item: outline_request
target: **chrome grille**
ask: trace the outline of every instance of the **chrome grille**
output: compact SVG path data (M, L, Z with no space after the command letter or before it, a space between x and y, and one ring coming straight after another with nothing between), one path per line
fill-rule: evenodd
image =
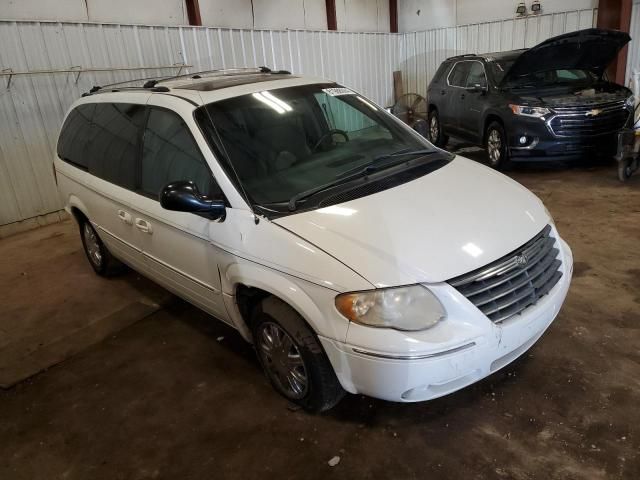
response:
M548 123L554 134L561 137L581 137L608 134L616 132L624 127L629 117L629 112L625 107L624 101L595 105L567 107L558 107L552 108L555 114ZM598 115L590 115L589 113L598 111Z
M548 224L538 235L517 250L494 262L477 270L447 281L467 298L489 318L497 324L512 316L518 314L528 307L534 304L554 287L563 274L560 270L561 262L558 258L559 250L555 245L557 240L550 235L551 228Z

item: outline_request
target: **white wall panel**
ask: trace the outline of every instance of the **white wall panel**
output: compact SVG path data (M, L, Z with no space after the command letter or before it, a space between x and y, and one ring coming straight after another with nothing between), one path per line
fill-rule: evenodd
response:
M279 69L333 79L363 93L380 105L387 106L393 103L392 71L403 70L404 91L425 94L428 83L442 61L455 54L513 49L532 45L552 35L593 25L594 12L589 10L543 16L526 20L511 20L437 29L404 34L315 31L309 30L255 30L194 27L123 25L119 24L0 21L0 70L9 68L15 71L54 70L80 66L86 68L110 68L171 65L181 63L193 65L192 71L220 68L266 65ZM0 77L0 226L55 211L62 207L54 182L51 163L60 124L70 104L90 87L137 78L171 74L177 70L148 69L132 71L84 72L76 79L77 73L14 76L8 89L6 77Z
M632 9L632 13L630 33L632 40L628 50L626 75L626 82L628 85L633 75L640 79L640 0L634 0ZM640 91L636 91L635 94L640 96Z

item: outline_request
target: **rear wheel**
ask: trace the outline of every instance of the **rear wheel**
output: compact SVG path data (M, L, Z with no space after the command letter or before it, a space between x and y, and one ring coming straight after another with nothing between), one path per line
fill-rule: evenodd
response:
M507 144L507 140L504 128L499 122L492 122L488 127L486 133L486 147L488 163L492 168L499 169L505 169L510 166L509 155Z
M102 276L111 276L122 272L125 268L123 264L114 257L111 254L98 236L94 228L88 220L84 219L80 223L80 232L85 253L92 267L96 273Z
M309 411L318 412L330 409L338 403L345 393L340 385L331 365L315 334L297 312L276 297L266 297L255 310L253 316L253 330L254 344L261 364L273 387L284 397Z
M431 143L440 148L444 148L448 141L448 137L443 132L439 117L438 111L434 109L430 111L428 119L429 122L428 127L428 138Z

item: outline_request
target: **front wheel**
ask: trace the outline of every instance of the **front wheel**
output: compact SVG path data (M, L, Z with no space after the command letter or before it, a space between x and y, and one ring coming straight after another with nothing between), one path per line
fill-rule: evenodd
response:
M262 301L253 316L253 328L254 344L261 364L271 384L282 396L312 412L318 412L330 409L338 403L345 393L338 381L331 365L315 334L296 311L280 300L274 297L268 297Z
M492 168L500 170L508 168L510 165L508 148L507 143L507 138L503 126L497 122L492 122L487 129L486 136L486 147L488 163Z

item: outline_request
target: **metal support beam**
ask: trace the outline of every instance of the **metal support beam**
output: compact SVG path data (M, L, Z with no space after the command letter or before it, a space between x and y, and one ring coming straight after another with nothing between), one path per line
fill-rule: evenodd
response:
M189 24L195 26L202 26L201 13L200 15L199 0L185 0L186 5Z
M336 7L335 0L325 0L326 4L327 26L328 30L337 30L337 24Z
M630 31L630 26L632 7L632 0L600 0L598 7L598 17L597 24L598 28L618 30L629 33ZM627 60L627 55L628 47L625 47L614 61L609 67L607 71L610 79L620 84L624 84Z
M398 33L398 7L397 0L389 0L390 23L390 33Z

